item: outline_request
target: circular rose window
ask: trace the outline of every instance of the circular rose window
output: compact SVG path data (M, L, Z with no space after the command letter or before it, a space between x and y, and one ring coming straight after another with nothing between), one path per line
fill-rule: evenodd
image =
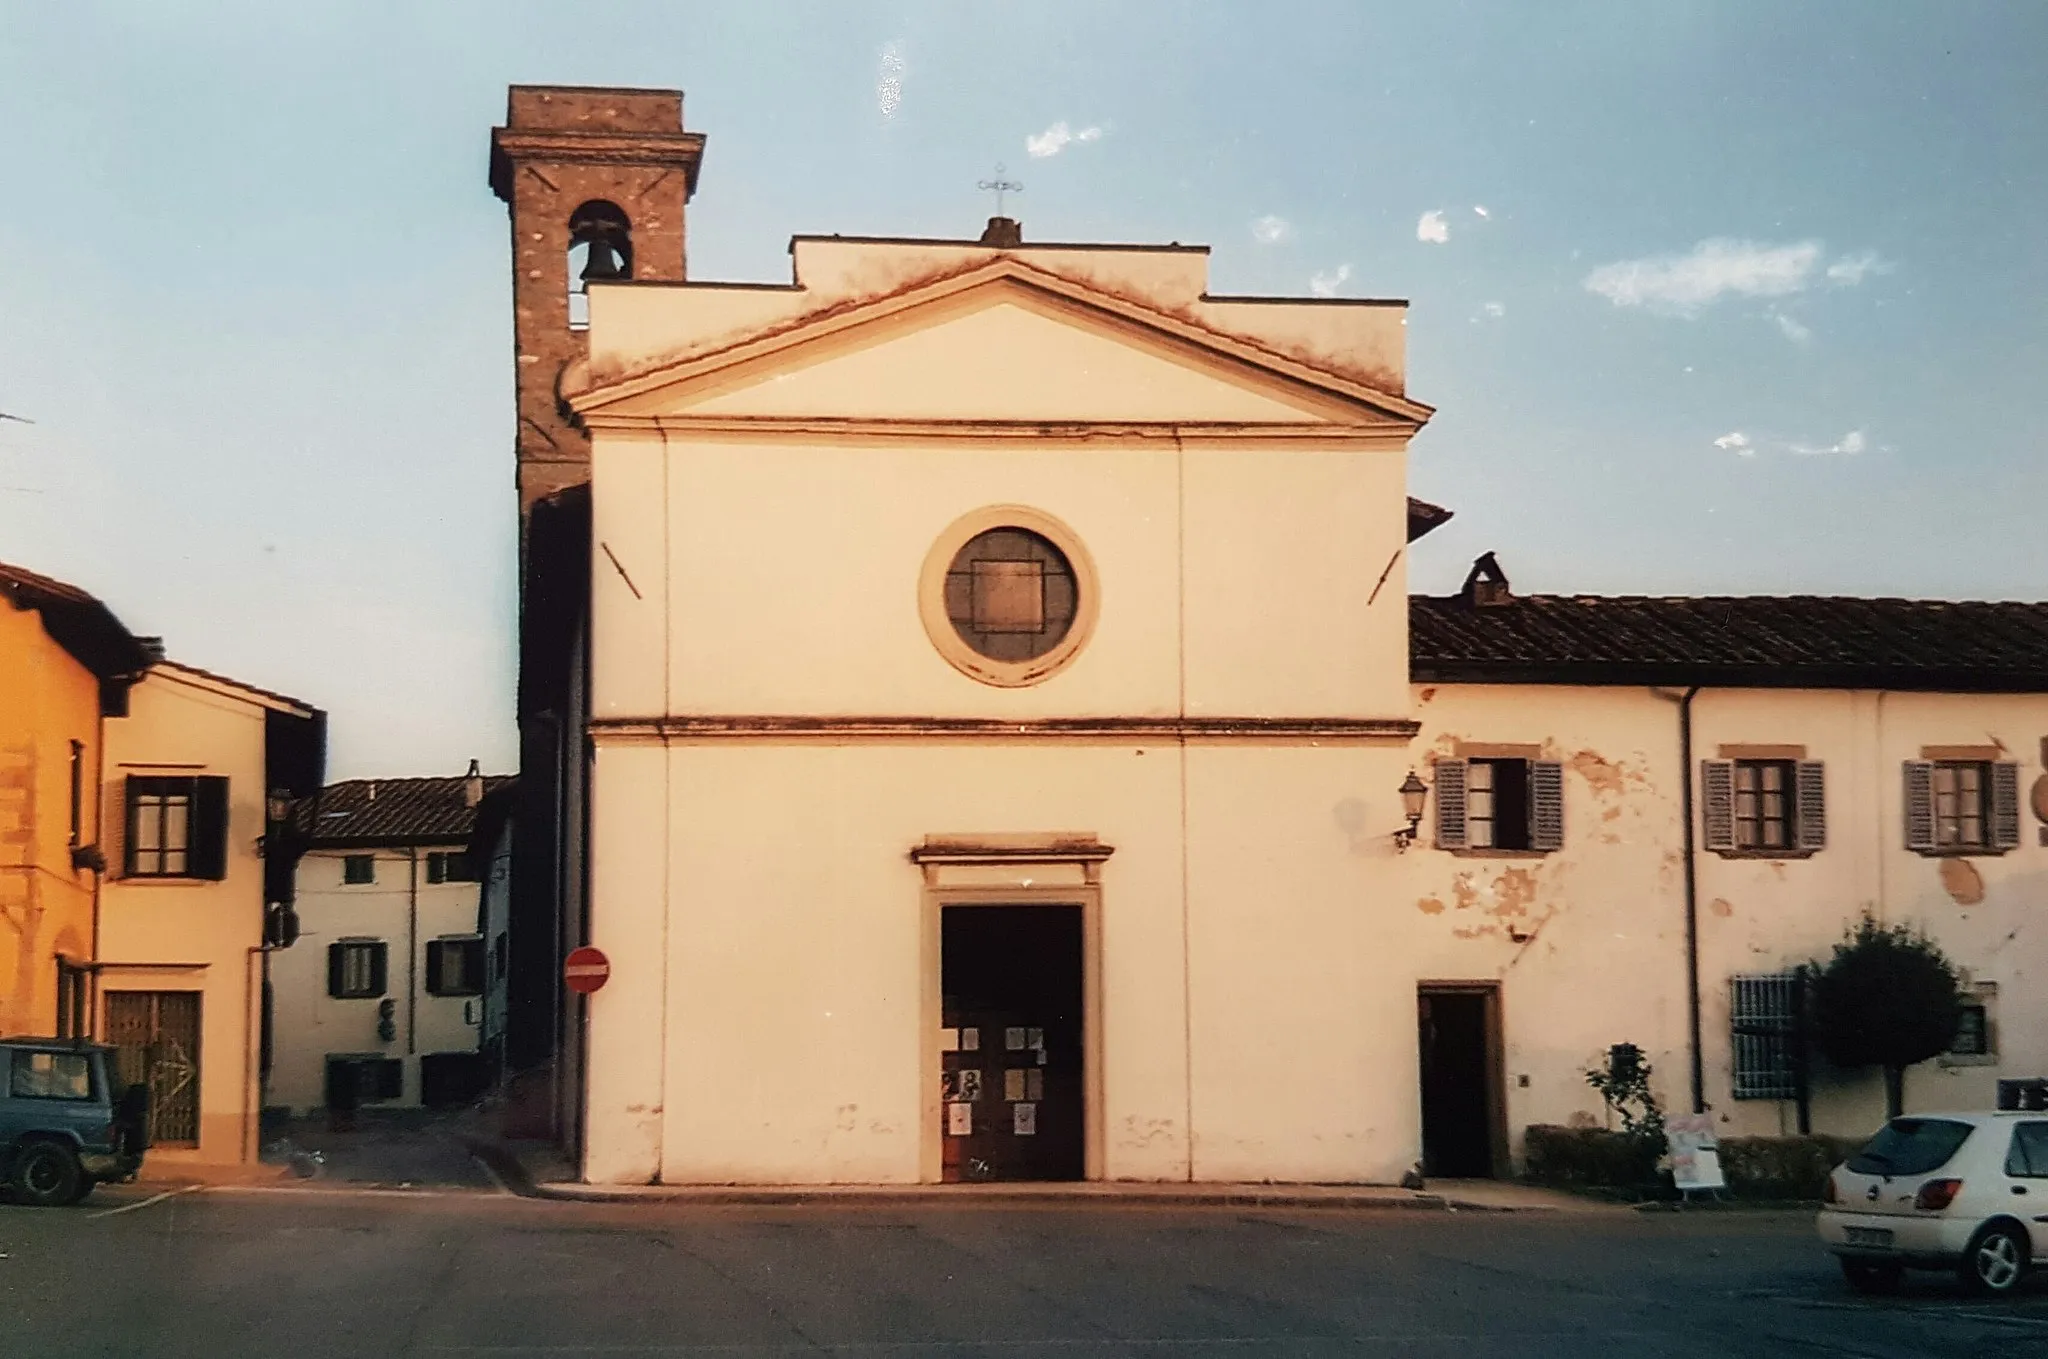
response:
M978 511L955 523L936 543L926 562L921 603L927 631L936 647L955 667L983 682L1008 686L1027 685L1050 676L1080 649L1093 618L1094 591L1086 556L1074 534L1049 516L1020 507L1007 506Z

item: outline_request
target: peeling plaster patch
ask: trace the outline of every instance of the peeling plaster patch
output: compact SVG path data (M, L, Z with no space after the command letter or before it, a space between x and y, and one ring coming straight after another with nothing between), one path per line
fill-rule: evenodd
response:
M1491 894L1496 902L1489 913L1497 917L1526 917L1536 895L1536 883L1534 873L1529 869L1512 868L1504 871L1494 884Z
M1939 875L1943 888L1957 905L1968 906L1982 902L1985 892L1983 880L1975 867L1968 860L1957 858L1946 858L1941 861Z
M1434 897L1425 897L1417 901L1418 909L1428 915L1434 915L1441 914L1445 909L1445 904L1441 899Z
M1479 893L1473 882L1471 874L1461 874L1453 881L1453 893L1457 909L1462 910L1469 909L1478 903Z
M1584 778L1595 793L1604 796L1618 796L1623 792L1624 778L1621 768L1589 749L1577 752L1567 762L1570 768Z
M1724 919L1732 916L1733 910L1732 904L1724 898L1716 898L1709 904L1709 910L1715 915Z
M1601 820L1610 822L1619 819L1623 813L1623 808L1619 804L1610 806L1603 811Z
M1434 686L1422 688L1419 694L1419 701L1422 703L1427 703L1432 701L1439 690Z

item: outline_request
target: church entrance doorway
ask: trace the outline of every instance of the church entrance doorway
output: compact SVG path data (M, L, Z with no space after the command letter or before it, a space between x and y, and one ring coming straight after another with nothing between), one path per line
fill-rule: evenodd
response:
M941 1067L940 1134L942 1181L1082 1180L1086 1160L1084 982L1084 910L1077 904L943 906L940 912Z

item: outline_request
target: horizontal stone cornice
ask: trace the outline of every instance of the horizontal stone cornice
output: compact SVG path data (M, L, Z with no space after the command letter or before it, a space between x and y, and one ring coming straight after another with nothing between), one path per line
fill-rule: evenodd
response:
M584 417L585 426L594 433L615 436L684 439L705 442L747 442L848 444L959 443L963 442L1008 443L1018 447L1137 440L1196 447L1245 444L1403 451L1417 428L1404 422L1370 426L1351 426L1310 423L1053 422L1018 420L847 419L822 417L697 416L681 415L608 415Z
M1109 743L1229 742L1285 744L1319 744L1329 742L1405 743L1419 732L1420 723L1404 718L1309 717L1091 717L1008 719L901 716L675 715L637 718L599 717L589 723L590 736L599 743L703 743L750 740L834 743L879 741L1008 743L1026 741Z

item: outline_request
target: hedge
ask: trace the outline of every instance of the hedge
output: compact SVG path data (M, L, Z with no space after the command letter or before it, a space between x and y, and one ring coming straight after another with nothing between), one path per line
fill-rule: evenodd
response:
M1532 1182L1558 1186L1649 1190L1670 1185L1657 1168L1663 1149L1661 1142L1643 1143L1609 1130L1532 1124L1524 1133L1525 1177ZM1720 1162L1731 1193L1741 1198L1815 1200L1821 1197L1827 1174L1859 1145L1862 1140L1816 1135L1803 1137L1754 1137L1721 1139L1719 1143Z

